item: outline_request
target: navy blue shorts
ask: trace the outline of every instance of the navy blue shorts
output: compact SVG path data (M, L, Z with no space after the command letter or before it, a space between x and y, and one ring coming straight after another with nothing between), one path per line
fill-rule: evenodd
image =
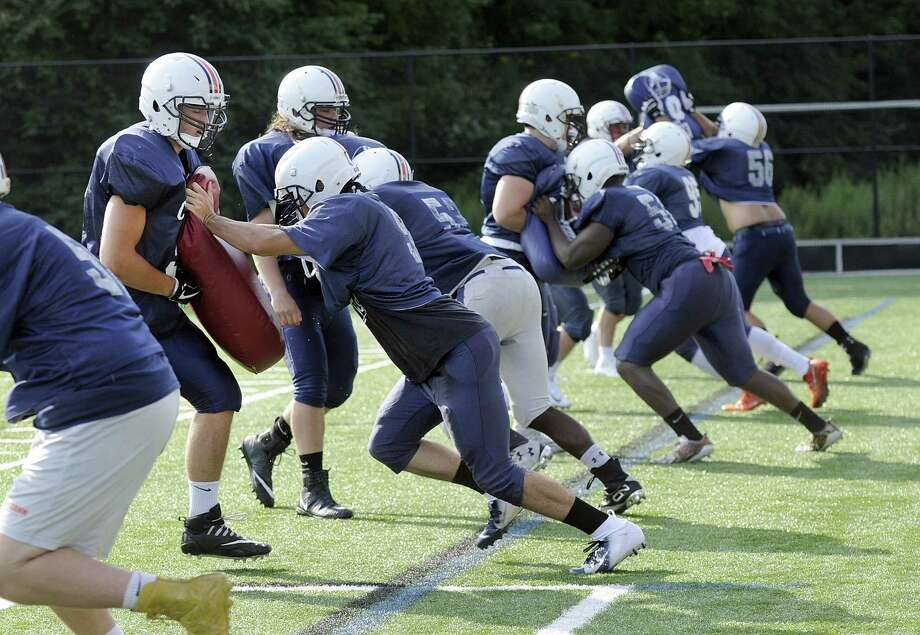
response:
M499 378L500 347L497 335L491 327L480 331L459 344L446 355L438 369L422 384L413 383L404 378L398 381L381 406L369 442L369 453L397 473L403 471L417 451L422 438L443 420L463 461L469 468L474 480L484 491L513 504L520 505L523 489L524 470L512 463L509 454L509 418Z
M348 308L331 315L325 308L319 282L314 278L307 278L299 261L281 264L281 269L286 288L301 311L303 321L297 326L287 326L282 329L286 345L285 360L292 378L295 402L318 408L335 408L342 405L351 394L358 364L357 340Z
M735 266L735 276L745 311L749 310L754 297L764 279L768 280L775 294L780 297L789 312L798 317L803 317L811 301L805 291L797 251L793 227L787 222L774 223L763 223L740 229L734 235L732 260Z
M550 285L552 299L558 314L558 320L564 330L573 341L578 342L585 340L590 334L593 318L593 312L589 305L587 297L581 288Z
M242 397L240 388L230 368L219 356L212 342L195 326L186 317L175 331L166 337L158 339L180 384L180 394L200 413L216 413L240 410Z
M756 367L746 336L744 318L741 310L738 289L731 274L720 265L710 274L699 260L691 260L676 267L666 279L662 281L660 291L633 319L616 351L617 360L649 367L674 350L691 337L695 339L713 368L732 386L742 385L755 373Z
M628 316L635 315L641 306L642 294L642 286L628 271L624 271L607 285L601 285L597 282L592 283L595 290L603 301L605 309L610 313L617 315L624 315Z

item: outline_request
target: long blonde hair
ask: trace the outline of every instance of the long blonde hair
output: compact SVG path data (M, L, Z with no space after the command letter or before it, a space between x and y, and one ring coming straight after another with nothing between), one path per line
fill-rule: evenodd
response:
M294 140L298 141L314 136L297 128L289 121L279 113L275 112L270 121L265 133L276 130L289 134Z

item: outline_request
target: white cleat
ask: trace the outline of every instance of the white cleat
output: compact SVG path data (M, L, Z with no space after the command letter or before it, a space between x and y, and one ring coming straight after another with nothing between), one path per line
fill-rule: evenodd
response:
M590 366L594 366L598 361L598 351L597 332L596 328L592 328L588 337L582 342L584 361Z
M600 358L594 367L594 374L607 376L613 378L620 378L619 374L617 370L615 357L612 359Z
M588 555L583 565L570 569L571 573L578 575L586 575L613 571L618 564L630 556L635 555L646 546L644 534L640 527L631 522L624 520L624 525L601 540L591 541L585 550Z
M567 409L572 406L571 402L561 390L556 382L555 373L549 375L548 384L548 389L551 406L562 409Z
M543 469L546 465L546 461L543 457L544 445L537 439L531 439L526 442L516 447L511 450L511 456L513 463L526 470L537 471Z

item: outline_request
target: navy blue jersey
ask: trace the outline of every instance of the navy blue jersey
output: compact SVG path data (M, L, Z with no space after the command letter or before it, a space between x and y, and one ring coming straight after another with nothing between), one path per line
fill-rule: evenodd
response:
M113 195L119 195L128 205L139 205L146 209L146 225L136 248L138 254L158 270L166 272L177 260L176 246L184 215L186 179L201 163L195 151L184 150L178 156L167 139L149 129L146 123L138 123L118 133L104 142L97 151L84 199L83 244L98 258L106 205ZM170 334L185 318L180 306L164 296L129 289L153 335L160 337Z
M700 167L700 180L706 191L716 198L732 202L746 202L769 203L775 202L773 187L773 153L765 141L755 148L735 138L716 137L693 142L691 157L692 163Z
M606 258L618 258L634 277L656 295L661 282L680 263L699 257L699 253L691 242L682 235L675 220L654 194L638 186L621 186L602 189L585 202L576 222L576 229L582 228L593 222L602 223L613 232L614 237L605 254Z
M565 164L564 153L552 150L534 136L522 133L506 137L495 144L488 154L483 170L480 197L486 216L482 228L482 234L485 241L494 246L513 251L520 252L520 234L506 229L497 223L492 214L492 206L498 181L505 175L517 176L535 183L540 172L548 166Z
M437 368L445 354L471 335L489 326L481 317L440 292L425 273L421 259L409 233L399 216L372 193L335 195L312 208L307 217L294 226L282 228L292 240L317 267L325 303L331 312L339 311L350 302L393 362L411 381L422 382Z
M500 252L484 243L471 232L468 224L453 201L445 192L418 181L394 181L377 186L373 191L384 203L399 215L412 237L427 273L441 293L450 295L483 260L490 255L501 256Z
M159 343L153 337L124 286L85 247L39 219L0 202L0 286L5 300L0 304L0 368L11 372L16 383L7 398L6 417L12 423L35 416L35 427L42 429L58 429L130 412L158 400L179 387Z
M679 229L683 231L705 224L702 218L700 190L695 177L689 170L681 167L666 165L656 165L637 170L630 174L623 183L627 185L633 185L641 187L655 194L677 222Z
M627 100L633 108L640 113L640 124L647 129L653 122L642 110L643 104L650 99L655 99L661 112L683 128L694 139L705 137L699 124L691 115L692 102L687 84L678 70L672 66L665 64L660 64L647 69L631 77L625 86L624 93Z

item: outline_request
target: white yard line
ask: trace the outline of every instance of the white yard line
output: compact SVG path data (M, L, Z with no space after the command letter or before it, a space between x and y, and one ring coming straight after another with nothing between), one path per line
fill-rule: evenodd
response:
M537 631L537 635L567 635L573 631L586 625L612 602L626 593L632 588L628 585L610 585L595 588L589 596L573 606L552 623Z

